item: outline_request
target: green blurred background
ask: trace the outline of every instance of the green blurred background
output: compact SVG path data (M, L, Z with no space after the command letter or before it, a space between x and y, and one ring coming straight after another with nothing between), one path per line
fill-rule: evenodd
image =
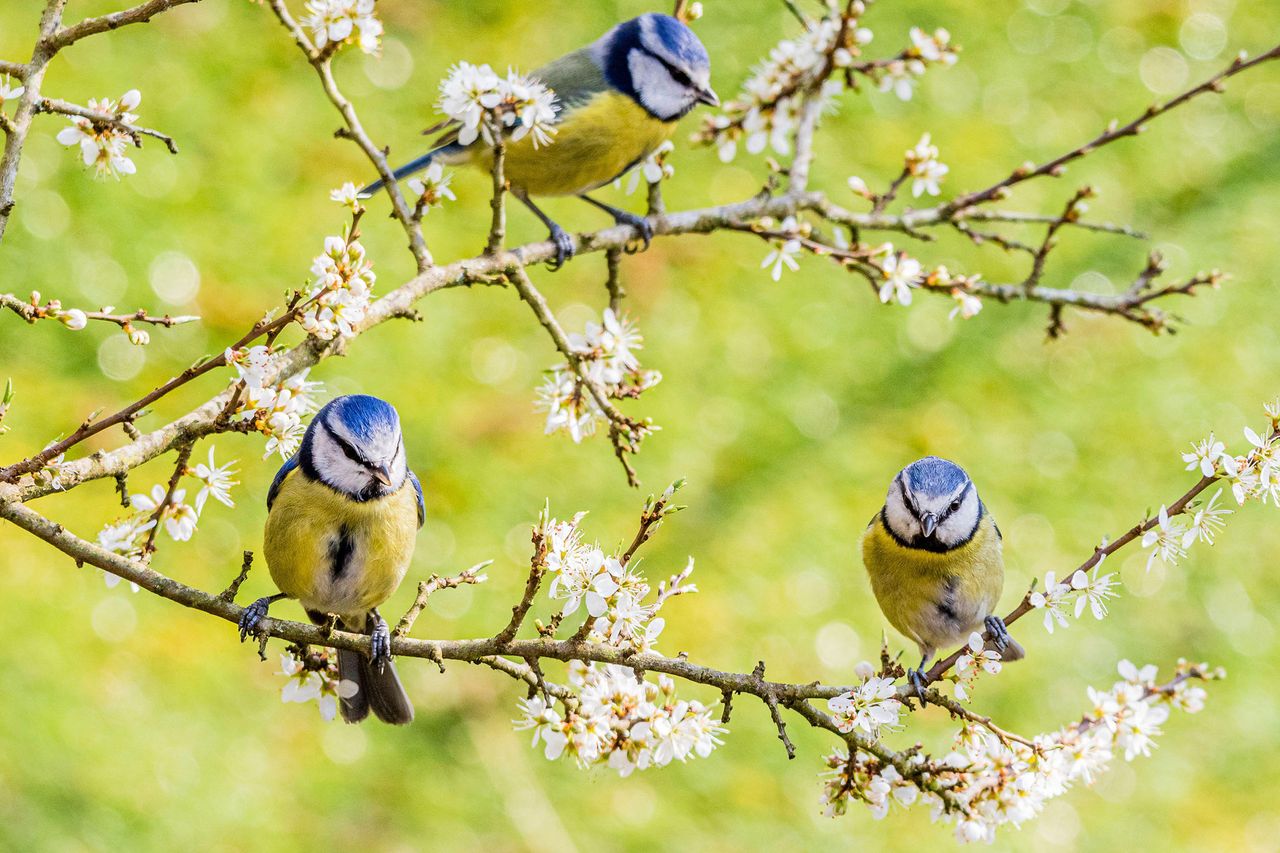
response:
M1005 532L1010 605L1033 576L1075 566L1104 534L1114 535L1187 486L1178 453L1211 429L1235 444L1277 387L1276 269L1280 262L1280 66L1267 66L1074 167L1065 180L1025 186L1013 200L1022 209L1056 211L1080 182L1099 187L1092 214L1148 230L1176 276L1218 266L1234 274L1224 289L1173 306L1190 321L1178 336L1157 338L1119 320L1068 315L1069 336L1046 344L1042 309L990 304L974 321L949 323L947 300L919 296L911 309L879 306L864 283L812 258L775 285L758 266L768 247L742 234L665 239L623 264L629 305L646 336L645 362L666 379L630 410L662 425L637 462L648 489L686 475L688 506L648 548L645 565L655 581L695 556L700 594L671 603L661 649L740 671L765 658L775 679L848 681L854 662L874 656L883 627L854 546L896 469L926 452L950 456L969 468ZM322 722L314 705L281 705L277 654L261 665L228 624L128 591L7 527L0 538L0 617L8 644L0 714L0 847L15 849L617 849L866 848L916 851L952 840L922 812L821 818L818 773L832 738L791 725L800 754L788 762L759 703L738 702L727 743L710 758L624 778L547 761L510 727L520 689L494 672L409 661L402 668L420 715L408 730ZM98 407L118 407L232 338L306 278L310 259L343 221L327 190L370 174L292 43L266 10L244 0L208 0L70 50L50 68L45 92L77 102L142 89L141 122L174 134L181 156L148 142L133 178L95 182L54 138L62 119L42 117L21 165L18 208L0 252L4 290L39 290L68 304L200 313L206 322L155 333L144 351L101 327L77 333L0 317L0 353L20 393L1 444L6 461L27 455ZM1252 506L1176 569L1147 572L1136 549L1108 564L1127 584L1110 617L1048 636L1033 618L1017 627L1031 660L981 685L977 706L1024 733L1051 729L1085 709L1085 684L1108 685L1122 656L1168 668L1182 655L1229 668L1201 716L1174 715L1153 758L1117 764L1093 789L1074 790L1021 830L1004 829L996 846L1016 850L1280 849L1274 556L1280 536L1269 509ZM1280 8L1272 0L885 2L868 14L875 56L898 50L912 24L948 27L965 50L957 67L930 72L911 103L877 92L847 98L822 135L817 183L846 201L849 173L883 186L926 129L951 167L946 192L986 185L1023 160L1058 154L1176 85L1209 75L1239 49L1264 50L1280 27ZM496 559L488 586L438 594L414 632L423 637L491 634L505 619L526 575L528 528L546 498L561 516L590 508L586 529L607 547L630 537L643 494L627 489L606 441L543 437L532 392L555 352L512 291L480 288L436 294L420 305L425 323L388 323L315 372L331 393L372 392L399 405L429 507L411 577ZM387 36L381 60L347 51L336 70L372 135L402 159L419 150L443 72L457 59L529 68L592 39L615 21L656 7L642 2L383 2ZM266 488L279 460L261 461L261 437L218 438L218 457L240 459L235 510L210 502L192 543L163 542L156 568L203 589L220 589L235 573L241 549L259 549ZM697 28L713 55L715 87L726 97L792 21L779 2L710 2ZM1106 289L1129 282L1148 247L1125 238L1071 233L1051 261L1046 283ZM732 166L681 143L666 198L672 208L736 201L759 188L764 164L743 154ZM458 202L427 217L427 236L438 260L476 253L487 221L487 177L458 173ZM604 305L602 256L592 254L537 278L566 326L577 330ZM922 260L1000 280L1020 279L1020 261L949 238L912 249ZM34 505L89 538L116 513L110 480ZM377 200L363 230L384 293L411 272L402 236ZM0 57L25 58L41 3L0 5ZM945 749L953 726L932 709L893 740ZM151 428L217 390L211 379L165 401L141 426ZM586 205L549 201L550 211L575 231L604 224ZM516 209L512 239L541 239L541 226ZM167 459L133 474L134 491L166 477ZM246 600L272 590L261 567L243 590ZM105 11L115 4L72 2L69 16ZM398 615L413 596L409 582L384 611Z

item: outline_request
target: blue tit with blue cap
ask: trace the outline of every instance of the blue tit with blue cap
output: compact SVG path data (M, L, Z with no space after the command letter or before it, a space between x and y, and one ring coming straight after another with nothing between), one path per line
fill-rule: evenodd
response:
M317 412L296 453L278 470L268 493L264 551L270 573L280 592L257 600L244 610L239 624L241 640L256 632L272 603L285 598L297 599L314 623L327 625L334 616L344 629L371 635L371 655L344 649L338 651L339 679L354 684L354 692L341 698L341 714L348 723L360 722L372 711L381 720L398 725L411 722L415 714L391 660L390 632L377 608L397 590L410 564L418 531L426 517L421 483L408 467L399 416L393 405L370 395L347 395L333 399Z
M611 215L617 224L633 226L647 247L654 231L646 219L587 196L632 169L674 135L676 123L699 103L718 107L719 101L710 84L710 61L704 45L686 25L670 15L649 13L617 25L593 43L539 68L530 75L554 91L558 100L555 141L549 145L535 146L531 133L505 146L504 173L511 190L548 228L557 250L556 267L574 254L573 238L530 200L537 196L576 196ZM398 181L436 162L492 169L493 152L487 145L460 145L456 128L439 139L432 151L393 171ZM380 179L361 190L361 195L371 195L385 184Z
M940 648L964 644L973 632L987 631L988 645L1000 653L1004 661L1020 660L1026 652L1010 635L1001 619L994 614L1004 583L1001 533L966 472L954 463L931 455L909 464L893 478L884 504L865 531L861 543L863 561L880 608L893 627L918 645L921 655L920 666L907 674L923 702L925 669Z

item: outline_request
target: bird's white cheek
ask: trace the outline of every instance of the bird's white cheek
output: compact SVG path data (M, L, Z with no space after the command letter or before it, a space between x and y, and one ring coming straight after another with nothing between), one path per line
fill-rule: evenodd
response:
M655 59L636 50L632 50L628 58L629 69L631 73L633 86L643 104L653 115L663 118L679 116L686 110L689 102L688 90L674 81L665 67Z

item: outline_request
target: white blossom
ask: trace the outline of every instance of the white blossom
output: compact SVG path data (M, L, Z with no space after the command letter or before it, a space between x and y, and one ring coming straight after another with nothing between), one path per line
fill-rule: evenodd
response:
M956 304L949 313L949 319L953 320L958 316L964 319L970 319L975 316L982 310L983 304L980 298L962 289L957 288L952 290L951 294Z
M346 44L357 43L364 53L373 54L378 51L383 28L381 21L375 16L375 0L307 0L299 23L310 30L316 48L323 49L332 44L336 48Z
M368 311L376 276L360 242L350 236L330 236L325 239L325 251L313 259L311 270L314 279L304 298L308 306L298 319L299 325L310 334L324 340L351 336Z
M880 258L880 269L884 280L879 289L879 297L882 303L888 303L896 299L901 305L910 305L912 301L911 289L920 285L922 266L916 259L910 257L904 252L895 252L892 244L885 243L872 254Z
M304 703L315 700L322 718L331 722L337 715L339 699L351 698L358 693L359 687L354 681L338 679L337 668L327 655L302 661L291 651L281 653L281 670L279 674L285 676L287 680L281 692L281 701L285 703Z
M353 212L360 208L358 190L353 182L345 182L341 187L331 190L330 195L331 200L353 211Z
M22 95L25 90L23 85L13 85L8 75L4 75L0 77L0 106L3 106L6 100L11 100L16 99Z
M1029 597L1029 602L1033 607L1045 609L1044 622L1045 629L1052 634L1056 626L1066 627L1068 623L1066 616L1066 598L1072 591L1071 585L1067 583L1057 582L1055 571L1051 570L1045 574L1043 589L1033 592Z
M1197 540L1212 545L1216 534L1225 527L1224 517L1231 514L1231 510L1217 507L1218 501L1222 494L1222 489L1218 489L1207 503L1197 508L1182 540L1182 548L1188 548Z
M898 726L902 707L901 701L896 698L896 686L891 678L869 677L862 684L850 691L828 700L828 707L841 733L858 729L870 735L876 736L881 728L894 728Z
M94 167L98 177L132 174L136 172L136 165L125 155L132 143L130 135L115 124L100 122L77 116L71 116L69 125L57 134L57 141L66 146L79 146L84 165ZM139 91L135 89L127 92L117 100L106 98L99 100L91 99L87 105L89 110L107 115L124 124L134 124L139 117L132 112L142 100Z
M625 191L629 196L638 188L641 177L649 185L653 185L670 178L674 175L674 167L667 161L667 155L674 150L674 144L669 140L664 142L651 154L641 161L639 165L631 170Z
M800 269L796 257L800 254L802 247L801 242L797 239L790 239L783 242L769 252L760 265L762 269L770 267L770 276L775 282L780 281L784 266L793 271Z
M75 331L82 330L87 326L88 320L84 311L76 308L72 308L61 312L57 315L57 319L69 329Z
M202 512L206 501L211 496L228 507L234 507L234 503L230 496L230 489L239 483L231 477L237 472L231 469L234 461L217 467L214 456L216 450L210 445L207 463L200 463L188 472L195 478L201 481L202 486L195 499L195 508L197 513Z
M1107 612L1106 600L1118 596L1113 590L1119 583L1113 579L1115 573L1099 574L1102 559L1093 569L1091 575L1082 570L1077 570L1071 577L1071 588L1077 595L1075 610L1075 616L1078 620L1087 608L1091 611L1095 619L1100 620L1104 618Z
M198 511L193 507L185 503L186 489L175 488L166 503L167 490L164 486L157 484L147 493L136 493L130 496L131 506L137 511L154 515L157 511L167 533L176 541L188 541L195 532L198 519Z
M575 710L562 712L540 695L519 701L519 716L514 722L516 730L531 730L535 747L541 740L544 754L551 761L567 755L584 769L604 764L625 777L634 772L696 757L707 757L721 743L725 730L712 707L678 698L673 679L663 674L652 680L639 681L630 667L576 662L570 664L569 686L579 698Z
M407 181L407 186L422 211L429 212L432 208L442 206L445 200L456 201L456 196L450 188L452 173L444 173L442 164L433 161L422 174Z
M1183 539L1185 530L1179 517L1170 517L1166 507L1162 505L1158 514L1156 522L1143 536L1141 541L1142 547L1152 549L1147 562L1147 571L1157 558L1167 565L1174 566L1185 554Z
M925 193L936 196L940 193L939 182L949 172L949 168L938 160L938 148L931 143L929 133L925 133L915 147L906 151L906 170L913 177L912 193L915 198Z
M635 397L657 384L662 378L658 371L642 369L635 353L642 348L643 339L633 321L606 307L600 323L588 322L583 333L569 336L570 347L579 355L578 368L611 398ZM546 412L545 430L547 434L562 430L567 431L575 443L594 433L598 423L607 422L607 417L587 385L568 362L550 368L537 392L536 409Z
M494 129L500 129L514 141L530 135L535 147L548 144L556 131L554 124L558 108L555 93L538 80L520 75L517 71L511 69L503 79L487 65L476 66L465 61L454 65L440 87L439 110L460 125L458 143L466 147L480 137L491 146L497 141L493 136Z
M1207 438L1198 443L1194 444L1191 452L1182 454L1183 461L1187 463L1186 470L1190 471L1199 469L1205 477L1215 476L1219 459L1225 454L1225 444L1216 439L1212 431Z

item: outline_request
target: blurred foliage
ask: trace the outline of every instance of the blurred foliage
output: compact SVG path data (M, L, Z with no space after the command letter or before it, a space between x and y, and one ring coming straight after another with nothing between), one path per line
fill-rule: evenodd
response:
M637 462L649 488L686 475L688 505L647 549L646 568L656 580L696 556L701 594L671 604L662 649L741 671L766 658L773 678L848 680L855 661L875 655L883 627L855 549L897 468L928 452L966 465L1005 531L1010 605L1035 574L1064 569L1190 483L1177 454L1212 428L1235 443L1276 390L1280 68L1267 66L1074 167L1064 180L1023 187L1014 203L1055 213L1078 183L1098 186L1093 215L1149 230L1177 276L1218 265L1235 276L1221 291L1178 305L1190 323L1178 336L1157 338L1117 320L1068 315L1068 337L1046 344L1042 310L991 304L973 321L949 323L945 300L920 297L910 309L879 306L864 283L812 258L776 285L757 267L768 248L744 234L665 239L623 264L629 304L647 336L645 358L667 378L636 410L663 425ZM919 814L819 816L819 760L832 738L792 725L800 756L788 762L759 703L738 701L728 742L712 759L623 778L547 762L509 724L520 689L500 676L454 663L443 677L426 661L402 665L420 717L409 730L322 723L314 706L280 705L277 655L262 665L229 625L103 580L8 528L0 540L0 619L9 642L0 722L0 847L12 849L581 849L863 847L912 851L951 840ZM31 453L97 408L123 404L235 336L306 277L309 259L344 220L327 190L370 174L295 48L267 11L244 0L209 0L71 49L50 68L45 91L74 101L142 89L141 121L176 137L180 156L148 142L133 178L95 182L54 138L62 119L41 117L22 164L16 215L0 251L5 290L37 289L68 304L201 313L205 323L156 332L145 352L104 327L77 333L0 317L0 351L19 392L2 445L6 461ZM1280 722L1275 616L1280 597L1268 579L1280 526L1254 506L1177 569L1146 572L1138 551L1112 562L1128 586L1109 619L1047 636L1033 618L1018 627L1030 659L983 685L976 704L1025 733L1053 728L1085 708L1085 684L1110 684L1119 657L1169 666L1182 654L1229 668L1200 717L1173 717L1157 752L1053 803L1039 821L1000 836L1001 849L1277 849ZM436 594L415 633L446 638L482 635L501 625L524 580L529 526L547 497L558 514L591 508L587 529L609 546L631 536L642 496L627 489L606 442L543 437L531 390L555 353L513 291L481 288L436 294L420 305L425 323L391 322L315 372L332 393L369 391L399 405L429 506L412 577L495 558L489 585ZM946 26L965 50L959 66L932 72L909 104L877 92L848 97L821 137L818 183L839 196L851 172L882 186L926 129L952 168L946 191L985 185L1025 159L1052 156L1139 109L1170 81L1147 52L1162 45L1186 50L1189 82L1280 31L1280 7L1270 0L880 2L868 14L878 55L898 49L911 25ZM370 132L401 160L420 149L440 77L457 58L530 68L653 6L638 2L456 3L382 0L388 35L381 60L346 53L336 65ZM235 511L211 503L192 543L164 543L156 567L191 584L218 590L236 573L241 548L259 549L265 490L279 460L261 461L261 438L218 438L219 457L240 459ZM727 96L791 21L781 2L708 2L698 29L713 55L715 87ZM680 147L666 198L671 208L732 201L759 189L763 163ZM1121 237L1070 233L1051 261L1046 284L1124 287L1147 248ZM457 176L458 203L427 217L428 238L438 260L477 253L487 218L487 176ZM605 303L603 257L593 254L537 278L568 328L578 328ZM411 271L403 237L377 199L363 229L385 293ZM87 537L115 516L110 480L36 505ZM1015 260L950 239L913 249L926 261L1006 279L1022 269ZM39 2L0 5L0 56L19 60L30 48ZM933 709L894 740L945 749L952 725ZM217 389L211 380L163 402L141 425L156 425ZM550 212L575 230L604 224L585 204L551 201ZM541 239L539 223L513 210L513 240ZM167 476L167 459L133 474L135 491ZM261 565L242 591L246 599L271 590ZM383 612L398 615L414 595L410 581ZM118 5L73 1L72 18Z

